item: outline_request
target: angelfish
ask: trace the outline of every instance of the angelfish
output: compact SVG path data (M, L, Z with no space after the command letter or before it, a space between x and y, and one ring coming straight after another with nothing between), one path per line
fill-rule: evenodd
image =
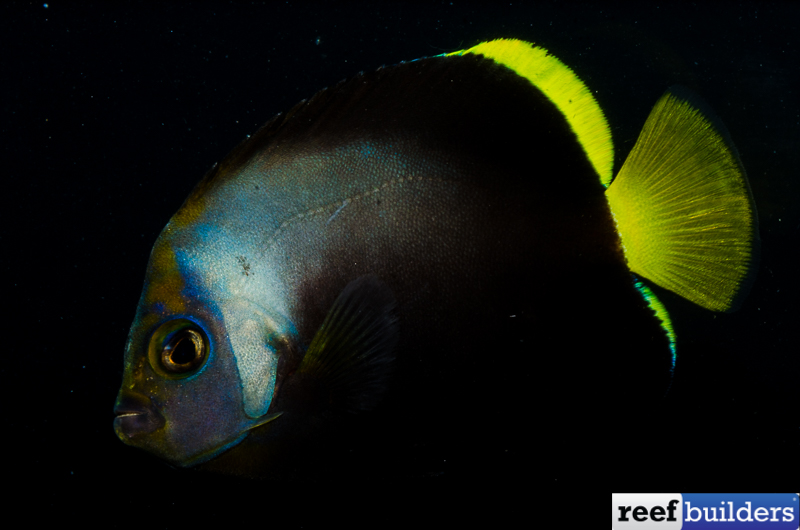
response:
M328 88L271 120L207 173L158 237L151 253L143 290L125 350L123 382L116 401L114 427L120 440L180 466L219 462L265 473L292 461L293 448L320 449L355 432L371 446L453 434L450 444L490 443L501 436L524 435L534 423L548 433L559 433L583 413L575 402L611 406L664 395L675 368L675 334L666 309L648 284L669 290L712 311L733 311L748 291L758 244L756 212L743 167L723 125L693 93L676 86L658 99L637 141L615 178L611 130L594 96L574 72L542 48L519 40L495 40L461 51L380 68ZM401 458L402 451L384 451L386 459ZM524 417L525 428L510 426Z

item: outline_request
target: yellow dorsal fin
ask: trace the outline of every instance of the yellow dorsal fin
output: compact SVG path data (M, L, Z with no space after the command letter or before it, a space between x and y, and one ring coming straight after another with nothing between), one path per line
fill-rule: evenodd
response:
M700 112L701 103L685 89L675 88L664 94L652 110L636 143L620 171L606 193L621 238L629 268L634 272L708 309L719 311L733 310L743 294L743 285L753 264L757 240L756 215L744 170L722 125L711 114Z
M598 104L587 87L570 68L542 48L523 41L511 39L499 39L479 44L469 49L452 53L447 55L481 54L513 70L519 75L527 79L550 99L564 115L598 174L603 185L607 187L611 181L613 174L613 145L608 124Z

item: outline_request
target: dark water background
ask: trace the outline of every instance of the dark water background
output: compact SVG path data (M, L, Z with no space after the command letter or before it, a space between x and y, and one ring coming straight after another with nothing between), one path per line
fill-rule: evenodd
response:
M5 353L0 372L4 408L2 433L7 481L15 493L3 500L39 522L85 520L108 526L181 527L188 519L208 522L217 517L280 527L313 527L319 522L384 526L399 518L414 524L469 522L475 513L496 518L541 517L535 507L609 487L613 490L797 490L800 447L798 313L798 243L800 239L800 134L799 6L791 3L597 3L507 2L500 6L458 2L380 4L267 2L127 3L57 3L9 2L0 7L3 177L2 257ZM494 37L516 37L541 44L574 69L596 95L612 126L619 168L658 96L676 82L701 94L728 127L749 175L761 222L762 258L752 293L736 314L712 314L668 293L661 294L678 333L678 368L673 388L663 403L644 416L632 417L623 410L609 410L606 430L586 433L583 455L510 454L505 462L562 459L561 472L542 474L528 464L498 483L456 483L445 474L434 479L340 487L250 483L229 478L179 472L119 442L111 429L113 403L121 378L123 346L141 288L145 265L157 234L207 168L276 113L358 71L466 47ZM523 421L536 428L536 409L560 403L535 403ZM514 369L507 359L498 358L497 370ZM613 355L613 346L599 342L597 350Z

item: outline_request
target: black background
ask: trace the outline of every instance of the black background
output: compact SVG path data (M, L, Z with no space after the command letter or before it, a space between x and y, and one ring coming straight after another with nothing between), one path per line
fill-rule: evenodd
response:
M607 484L617 490L788 490L797 488L800 421L796 408L800 362L797 334L800 127L798 27L800 8L792 3L598 3L506 2L494 5L464 2L368 4L337 2L66 3L8 3L0 7L3 181L2 256L5 354L2 365L3 447L12 504L38 520L96 520L105 526L177 527L188 517L209 521L214 516L282 527L364 522L379 528L401 516L414 524L469 522L474 514L537 519L534 499L546 492L555 500ZM609 409L607 430L585 433L585 457L597 465L576 470L569 455L532 454L534 459L563 458L563 475L540 474L527 466L501 484L456 484L447 477L344 487L263 483L178 471L118 441L111 428L113 403L121 378L123 347L139 294L150 249L162 227L209 167L276 113L360 70L460 49L497 36L536 41L572 67L594 92L612 127L620 167L656 99L672 84L685 84L703 97L728 127L747 170L760 217L762 256L753 290L738 313L714 315L664 291L657 291L672 315L678 338L678 366L672 390L662 404L643 417ZM530 417L519 418L536 430L536 409L560 404L532 403ZM514 369L509 359L497 358L496 369ZM598 350L613 355L613 347L598 338Z

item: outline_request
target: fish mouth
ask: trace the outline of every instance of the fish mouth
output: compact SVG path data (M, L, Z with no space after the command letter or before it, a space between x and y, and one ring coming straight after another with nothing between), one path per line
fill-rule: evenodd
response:
M114 408L114 429L119 439L128 444L132 438L142 435L151 433L163 427L165 423L163 416L156 410L149 397L133 392L120 393Z

